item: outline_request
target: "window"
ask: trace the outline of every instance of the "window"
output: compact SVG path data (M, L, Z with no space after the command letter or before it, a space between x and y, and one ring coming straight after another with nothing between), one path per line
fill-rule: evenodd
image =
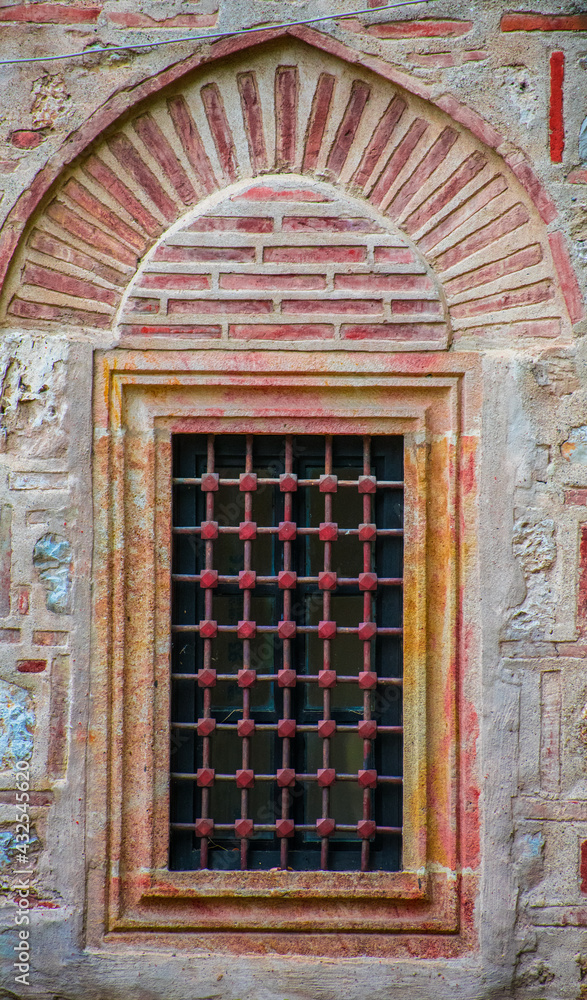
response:
M150 944L154 928L167 946L194 933L201 947L222 948L226 930L243 936L242 947L334 955L342 933L352 954L399 953L410 937L410 954L426 954L430 936L438 936L435 953L457 954L471 935L468 902L477 891L468 874L456 880L446 873L459 868L459 818L467 775L457 743L461 693L459 619L477 509L474 461L479 416L478 359L463 352L433 356L363 352L351 358L338 351L234 351L98 351L95 390L96 525L88 898L90 944Z
M171 799L170 868L175 869L397 870L401 867L402 761L402 653L403 441L401 437L333 436L174 435L174 494Z

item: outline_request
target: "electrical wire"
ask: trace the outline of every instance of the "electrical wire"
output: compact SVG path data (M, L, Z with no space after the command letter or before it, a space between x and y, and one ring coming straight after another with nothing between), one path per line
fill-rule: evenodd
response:
M404 2L387 4L377 8L362 9L341 14L332 14L291 22L286 22L242 29L230 32L211 33L203 35L197 35L117 46L91 47L83 51L59 55L50 55L26 58L6 59L0 61L1 66L71 59L95 54L138 49L143 49L187 42L207 41L213 39L232 38L251 33L306 25L329 20L338 20L353 16L375 13L384 10L395 9L406 6L434 2L436 0L404 0Z

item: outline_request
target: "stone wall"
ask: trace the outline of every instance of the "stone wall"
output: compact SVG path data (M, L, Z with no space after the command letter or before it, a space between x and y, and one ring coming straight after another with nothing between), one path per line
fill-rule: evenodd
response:
M587 331L587 15L568 0L523 11L492 2L411 4L402 12L368 0L369 14L341 17L359 5L340 0L142 0L36 2L0 5L0 58L43 58L38 62L0 66L0 267L4 281L0 302L0 991L16 997L163 1000L188 996L276 1000L346 995L573 1000L587 995L587 362L582 338ZM115 378L107 406L99 388L144 351L144 367L168 380L201 369L241 378L263 370L273 392L295 352L314 352L308 369L344 372L360 389L372 370L436 384L453 364L463 388L453 435L461 449L452 469L463 519L453 529L459 541L453 687L458 723L445 749L454 765L454 802L432 795L431 839L458 847L431 857L428 874L457 885L454 923L368 934L301 934L233 935L229 926L213 940L155 929L139 938L102 921L103 895L119 875L108 847L108 808L96 805L117 765L102 683L110 668L100 636L108 626L98 584L120 564L116 538L104 547L117 479L98 468L104 438L117 438L102 411L118 404ZM27 874L20 877L17 820L17 763L30 778ZM169 38L258 26L259 34L148 47ZM15 981L18 940L30 944L30 983ZM332 20L287 31L271 25L329 14ZM15 916L19 899L30 933L19 940ZM48 56L82 51L86 54L52 62ZM101 54L93 47L139 45Z

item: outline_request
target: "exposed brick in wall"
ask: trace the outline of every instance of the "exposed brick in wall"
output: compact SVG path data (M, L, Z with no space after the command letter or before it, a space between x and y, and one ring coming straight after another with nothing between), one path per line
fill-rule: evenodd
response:
M551 53L550 62L550 153L552 162L562 163L565 141L563 103L564 64L565 65L564 53L559 51Z
M404 339L442 343L446 336L446 321L439 291L425 264L401 236L392 236L366 214L350 215L358 206L354 202L332 196L327 187L291 188L284 181L251 186L165 238L131 287L120 321L124 335L197 330L197 335L242 339L311 340Z

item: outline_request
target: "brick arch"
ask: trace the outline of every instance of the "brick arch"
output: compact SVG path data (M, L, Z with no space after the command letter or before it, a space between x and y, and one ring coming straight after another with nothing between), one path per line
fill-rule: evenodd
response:
M438 278L456 339L569 336L570 327L564 292L574 320L580 316L570 270L559 280L544 222L531 197L502 158L446 113L372 71L291 38L255 46L220 64L212 63L156 93L108 131L61 176L24 236L2 301L6 320L25 324L112 328L124 294L150 247L204 199L239 182L266 174L296 174L330 183L380 215L385 231L401 232ZM560 257L564 249L559 240L554 248Z
M357 199L345 195L333 185L295 174L277 174L235 184L217 196L205 200L161 238L145 257L124 296L116 324L117 333L125 340L145 337L222 339L234 342L314 342L316 346L335 343L346 347L372 340L420 350L446 347L449 340L449 321L442 290L431 268L406 236Z

